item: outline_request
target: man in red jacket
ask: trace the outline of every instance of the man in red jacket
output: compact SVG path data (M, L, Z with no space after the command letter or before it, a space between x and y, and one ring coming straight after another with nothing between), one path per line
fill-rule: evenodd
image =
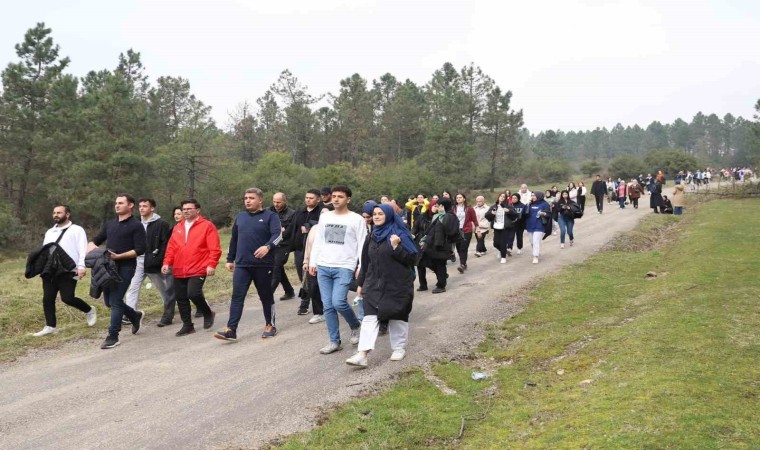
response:
M208 329L213 326L215 314L207 302L203 293L203 286L207 276L213 276L222 253L219 236L215 225L200 215L200 204L194 199L188 199L181 202L184 219L175 226L167 247L162 269L162 273L167 274L172 271L175 281L175 295L183 326L175 335L184 336L195 332L189 301L193 302L204 317L204 329Z

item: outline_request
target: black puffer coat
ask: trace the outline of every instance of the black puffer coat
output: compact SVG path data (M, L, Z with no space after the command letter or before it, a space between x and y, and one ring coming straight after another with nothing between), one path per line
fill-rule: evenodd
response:
M362 293L366 315L377 315L379 321L396 320L407 321L412 308L415 274L413 268L417 255L408 252L399 244L394 250L387 240L379 244L370 237L365 243L363 250L363 259L368 262L361 269L357 284L362 287Z
M115 262L111 259L110 254L105 248L96 248L85 255L85 266L91 269L91 282L89 295L93 298L99 298L105 288L110 289L119 284L122 280L118 273Z

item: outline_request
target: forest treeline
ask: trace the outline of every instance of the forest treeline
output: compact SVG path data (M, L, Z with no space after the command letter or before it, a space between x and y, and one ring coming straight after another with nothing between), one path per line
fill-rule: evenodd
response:
M357 73L341 80L337 93L315 94L288 69L254 103L242 102L222 125L214 122L210 107L192 93L189 80L178 76L148 77L139 52L129 50L117 56L114 69L93 70L79 78L67 72L70 61L54 41L51 29L39 22L15 47L18 59L3 69L0 113L0 249L36 242L50 222L51 204L61 201L72 206L75 221L92 230L112 215L113 200L119 191L155 198L163 215L183 197L197 197L203 206L203 214L224 225L239 207L242 190L254 184L269 193L279 189L299 201L306 188L343 183L351 185L359 199L382 193L402 197L417 192L494 187L516 177L529 180L571 175L582 162L595 161L604 169L617 155L642 156L652 149L668 149L699 158L699 163L747 163L758 154L750 138L753 122L727 115L721 119L699 114L689 124L681 120L665 125L654 122L644 129L637 126L579 132L546 131L535 135L524 128L522 111L512 108L512 92L501 87L473 63L459 69L446 62L423 86L388 73L370 81Z

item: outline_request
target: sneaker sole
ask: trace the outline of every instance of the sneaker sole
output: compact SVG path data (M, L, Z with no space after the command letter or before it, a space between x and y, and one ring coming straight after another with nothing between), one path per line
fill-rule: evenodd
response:
M237 341L237 338L230 338L216 334L215 333L214 338L221 340L233 342Z
M176 337L183 337L192 334L196 333L196 331L194 328L193 330L186 333L178 334L180 333L175 334Z
M340 346L335 349L331 351L327 352L320 350L320 354L325 354L325 355L334 353L343 349L343 348L344 347Z
M367 364L366 360L363 364L361 363L356 362L347 360L346 363L348 365L353 367L366 368L367 368Z
M114 344L109 346L101 346L101 349L110 349L115 347L119 345L120 345L120 341L118 341Z

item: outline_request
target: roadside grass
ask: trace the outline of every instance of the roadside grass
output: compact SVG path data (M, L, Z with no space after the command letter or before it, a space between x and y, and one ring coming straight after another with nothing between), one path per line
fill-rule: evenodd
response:
M86 278L78 283L76 295L98 310L97 324L93 327L87 327L84 314L58 300L56 304L58 334L37 338L30 335L45 326L42 305L42 283L39 276L28 280L24 277L25 263L25 256L17 255L6 255L5 259L0 261L0 362L11 361L35 349L47 349L59 347L63 343L80 339L99 338L105 337L110 318L110 310L104 306L102 297L96 300L89 296L90 277L89 270ZM207 279L203 291L211 304L229 302L232 288L232 274L224 268L230 236L229 230L220 230L220 237L223 254L215 276ZM145 289L146 284L150 281L147 277L140 294L139 309L145 311L147 320L152 321L148 326L153 326L163 312L163 303L156 289ZM286 266L289 279L297 287L298 283L291 256ZM249 294L255 294L255 288L251 287Z
M446 396L418 371L412 371L379 396L360 399L338 408L314 431L287 438L281 448L707 448L760 448L760 336L760 280L756 274L760 263L760 203L756 200L715 201L688 210L685 216L650 215L636 230L619 238L609 249L544 280L528 293L530 300L521 314L489 328L484 342L475 350L475 359L432 366L432 371L458 393ZM468 375L473 369L490 373L489 381L472 381ZM457 439L463 419L466 425L462 437ZM647 279L647 271L658 275Z

